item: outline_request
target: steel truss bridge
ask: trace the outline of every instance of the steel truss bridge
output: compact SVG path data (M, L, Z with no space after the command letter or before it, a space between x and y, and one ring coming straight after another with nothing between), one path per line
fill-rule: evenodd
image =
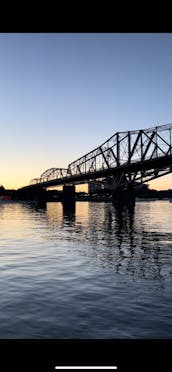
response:
M117 132L101 145L78 159L69 164L67 168L52 168L47 170L38 178L32 179L28 187L35 187L39 186L46 187L68 184L77 184L87 182L98 179L103 179L108 177L112 177L114 183L114 187L125 187L129 184L142 183L152 180L172 172L172 124L169 124L145 129L121 132Z

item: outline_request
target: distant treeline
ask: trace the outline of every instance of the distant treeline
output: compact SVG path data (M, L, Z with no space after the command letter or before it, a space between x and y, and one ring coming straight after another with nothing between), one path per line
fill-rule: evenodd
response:
M138 189L134 190L135 196L141 198L154 198L161 199L168 198L172 198L172 189L166 190L157 190L146 188L140 188L142 189ZM110 196L112 195L112 191L108 190L97 190L95 195L100 196Z
M144 190L136 190L135 195L137 196L135 197L144 198L154 198L161 199L168 198L172 198L172 189L166 190L157 190L151 189L148 189Z

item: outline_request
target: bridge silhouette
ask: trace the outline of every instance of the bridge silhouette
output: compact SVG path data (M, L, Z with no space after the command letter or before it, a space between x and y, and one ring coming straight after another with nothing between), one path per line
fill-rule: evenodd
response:
M90 152L69 164L67 168L51 168L42 173L40 177L32 179L30 185L23 187L28 189L40 187L47 188L52 186L78 184L104 178L111 176L113 180L114 189L121 188L125 188L136 183L143 183L157 178L163 176L172 172L172 124L168 124L150 128L130 131L117 132L102 144Z

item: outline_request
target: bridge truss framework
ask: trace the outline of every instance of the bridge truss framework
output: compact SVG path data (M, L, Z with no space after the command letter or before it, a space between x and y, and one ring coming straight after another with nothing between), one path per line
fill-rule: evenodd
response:
M105 178L112 175L115 187L124 187L129 184L133 184L137 182L141 183L149 181L172 172L172 124L168 124L145 129L137 130L133 131L117 132L100 146L83 156L69 164L67 168L51 168L47 170L38 178L32 179L30 185L33 186L39 185L46 186L50 186L71 183L81 183L96 179Z

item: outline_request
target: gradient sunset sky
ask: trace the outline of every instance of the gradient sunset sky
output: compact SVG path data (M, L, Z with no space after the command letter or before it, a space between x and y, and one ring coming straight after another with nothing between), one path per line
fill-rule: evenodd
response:
M0 132L1 136L0 157L1 164L0 175L0 183L6 188L18 188L30 183L30 179L38 177L47 169L53 167L66 167L71 162L92 150L118 131L131 130L172 123L172 34L162 33L111 33L68 33L6 34L0 33ZM172 188L172 174L149 183L152 188L163 189Z

